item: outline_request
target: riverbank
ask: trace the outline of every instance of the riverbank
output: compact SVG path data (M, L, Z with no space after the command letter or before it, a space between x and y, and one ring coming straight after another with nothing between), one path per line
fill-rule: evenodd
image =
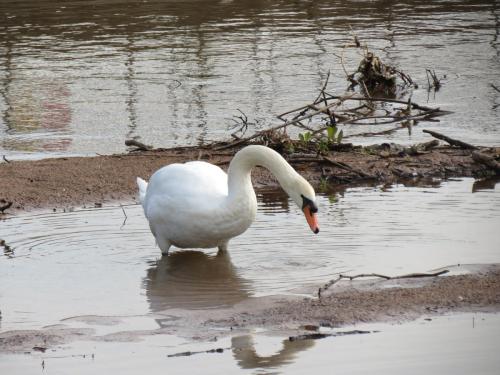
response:
M135 182L137 176L148 179L155 170L167 164L198 160L210 162L226 170L238 147L219 151L206 147L183 147L145 151L139 151L123 154L88 157L70 157L25 161L5 161L0 164L0 180L3 184L0 193L1 206L13 203L5 212L10 213L25 211L70 209L74 207L98 207L111 202L137 203L137 188ZM298 152L284 155L291 165L318 189L328 189L334 186L354 184L372 184L428 181L437 178L467 177L484 178L494 176L495 171L472 157L474 151L445 145L440 145L427 149L420 146L404 147L392 144L382 144L368 147L349 146L323 154ZM277 182L269 172L261 168L256 168L251 175L256 188L277 187ZM483 148L481 152L495 158L500 152L498 148Z

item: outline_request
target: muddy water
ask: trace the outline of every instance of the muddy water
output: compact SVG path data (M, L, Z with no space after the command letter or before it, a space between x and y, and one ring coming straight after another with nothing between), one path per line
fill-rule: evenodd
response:
M352 188L336 196L320 196L319 201L321 232L315 236L309 231L302 214L289 200L278 193L259 195L259 209L256 223L244 234L231 242L229 255L217 256L215 251L175 250L167 258L161 258L139 206L114 207L14 217L1 222L1 236L11 248L0 257L0 282L1 330L34 329L63 322L69 318L81 316L127 317L120 328L152 329L162 324L152 315L173 308L186 310L228 307L252 297L288 293L309 293L340 272L375 272L393 275L410 272L421 272L448 265L456 264L500 262L500 236L497 229L500 222L500 191L498 187L471 192L475 185L471 179L444 182L441 187L394 187Z
M498 122L500 95L490 84L500 87L499 34L499 2L494 0L420 1L332 1L228 0L153 0L146 2L114 0L71 1L39 0L3 0L0 5L0 153L13 157L44 157L49 155L124 152L124 140L135 136L158 147L191 144L227 137L231 118L241 109L257 129L276 123L275 115L314 99L328 71L333 72L329 91L341 92L346 87L344 73L338 59L345 44L352 40L350 27L383 59L398 66L411 75L421 86L412 94L415 100L455 112L438 123L429 123L424 126L476 144L498 145L500 141ZM421 123L410 136L402 131L377 139L353 139L354 142L372 143L388 140L405 143L422 141ZM439 77L445 76L442 89L436 93L427 93L425 68L435 69ZM357 51L348 48L343 56L350 73L356 68L360 57ZM344 128L344 134L353 134L368 129L355 125Z

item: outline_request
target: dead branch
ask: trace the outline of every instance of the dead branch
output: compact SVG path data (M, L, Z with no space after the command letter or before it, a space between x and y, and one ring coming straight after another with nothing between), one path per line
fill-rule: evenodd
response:
M477 147L459 140L453 139L440 133L424 129L422 132L427 133L436 138L439 139L443 140L453 146L455 146L459 147L463 149L470 149L475 150L479 149Z
M10 160L7 159L5 155L3 155L2 158L6 163L10 163Z
M407 278L415 278L432 277L436 277L445 274L449 272L449 270L443 270L432 273L412 273L403 275L395 276L389 276L375 273L365 274L359 274L351 276L347 275L340 274L336 279L332 279L323 286L318 289L318 298L321 298L321 294L334 284L344 279L347 279L351 281L358 278L373 277L382 278L386 280L402 279Z
M495 86L494 84L490 83L491 87L497 91L498 92L500 92L500 89Z
M439 90L441 86L441 82L440 79L438 79L436 74L434 70L428 69L426 69L426 73L428 84L428 90L435 89L433 90L437 91ZM431 77L432 81L432 83L430 82L429 77Z
M242 137L245 134L248 129L249 121L248 123L248 118L244 112L237 108L237 110L241 115L239 116L233 115L232 122L233 120L234 124L230 129L234 129L239 128L230 135L234 138L237 139L241 138L236 134L240 132Z

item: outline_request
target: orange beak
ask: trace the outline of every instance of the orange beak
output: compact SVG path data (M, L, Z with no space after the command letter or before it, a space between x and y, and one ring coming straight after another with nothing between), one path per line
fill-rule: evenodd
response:
M319 228L316 213L312 213L310 207L306 205L303 209L304 214L309 225L312 231L316 234L319 232Z

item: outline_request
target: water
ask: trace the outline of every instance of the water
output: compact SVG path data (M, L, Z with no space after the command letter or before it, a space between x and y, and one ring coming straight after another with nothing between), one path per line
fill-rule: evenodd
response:
M0 153L12 158L36 158L49 156L123 152L125 139L136 137L157 147L192 144L228 137L232 117L241 109L254 124L252 130L277 124L276 115L309 102L315 97L328 71L332 73L329 91L342 92L346 84L339 58L344 45L352 40L349 26L385 61L396 65L411 75L422 87L413 94L413 100L455 112L436 123L419 124L410 137L405 131L374 139L354 138L353 142L370 143L385 141L411 143L430 139L420 132L420 128L433 129L474 144L498 145L500 140L498 122L500 94L490 84L500 87L499 34L499 1L352 1L333 3L329 1L163 0L136 2L112 0L75 1L23 0L3 0L0 6ZM438 93L427 93L425 68L435 69L439 77L446 76ZM350 72L356 68L360 58L358 51L347 48L343 57ZM367 127L351 125L344 128L345 135L358 133Z
M57 374L106 374L110 373L135 374L146 370L151 374L193 374L203 368L203 374L239 373L248 374L302 374L306 373L327 374L334 368L337 373L348 374L371 374L375 373L394 374L418 374L436 372L444 374L497 374L500 363L497 353L500 330L500 316L489 314L464 314L456 316L434 318L430 321L422 319L402 325L372 324L361 327L377 333L327 338L320 340L289 341L285 339L256 332L208 343L189 342L172 336L163 335L149 336L139 343L121 342L79 342L73 347L65 347L55 352L38 353L31 356L0 354L0 369L2 373L27 375L44 373ZM189 351L204 351L223 347L224 353L202 353L189 356L168 357L168 355Z
M259 196L259 208L256 222L247 232L231 241L229 255L217 256L215 250L200 251L175 249L168 257L162 259L139 206L113 207L62 213L17 216L1 222L1 236L11 248L0 257L0 304L2 313L1 330L38 329L77 316L114 316L131 318L124 327L157 327L154 314L170 309L196 310L228 307L253 297L292 293L310 293L340 272L398 274L426 271L449 265L459 264L500 262L500 236L497 229L500 222L500 191L498 187L472 193L473 179L443 182L441 187L379 187L351 188L336 196L336 203L331 203L332 197L320 196L319 203L321 231L317 236L311 233L300 210L284 196L276 193Z

